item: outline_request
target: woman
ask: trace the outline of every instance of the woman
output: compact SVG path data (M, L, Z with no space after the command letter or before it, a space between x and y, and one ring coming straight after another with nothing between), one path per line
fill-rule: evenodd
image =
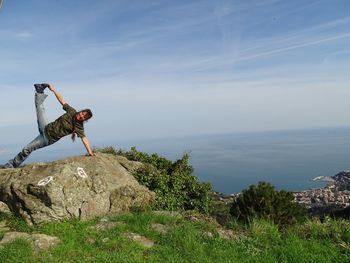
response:
M21 165L32 152L40 148L43 148L56 142L63 137L70 134L72 135L72 139L74 142L76 134L80 137L88 153L88 155L93 156L95 155L91 149L89 142L84 133L84 122L92 117L92 112L88 109L83 110L78 112L68 104L67 104L63 98L55 89L51 84L47 84L33 84L36 90L35 97L35 102L39 135L19 152L16 156L3 166L3 168L15 168ZM48 122L43 103L47 96L43 91L47 88L54 93L57 99L62 106L66 113L61 116L53 122L49 123Z

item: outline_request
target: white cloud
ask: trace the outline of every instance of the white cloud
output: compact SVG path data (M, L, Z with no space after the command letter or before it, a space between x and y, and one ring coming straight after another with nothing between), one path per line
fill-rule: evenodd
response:
M0 149L0 156L3 155L10 153L8 151L4 149Z
M15 36L17 38L24 40L24 39L33 38L35 36L32 32L28 31L22 31L15 33L14 37Z

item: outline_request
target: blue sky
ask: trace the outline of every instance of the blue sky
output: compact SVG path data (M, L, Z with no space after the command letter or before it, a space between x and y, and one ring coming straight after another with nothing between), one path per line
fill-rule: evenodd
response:
M0 86L2 102L0 106L0 125L3 141L25 143L37 134L33 99L33 83L50 81L72 106L78 109L91 108L95 116L86 126L87 135L92 142L104 139L134 139L284 129L349 126L350 100L350 0L296 0L292 1L280 0L201 0L195 1L169 0L97 0L33 0L27 1L5 0L0 13ZM47 100L46 107L49 119L53 120L64 112L52 94Z

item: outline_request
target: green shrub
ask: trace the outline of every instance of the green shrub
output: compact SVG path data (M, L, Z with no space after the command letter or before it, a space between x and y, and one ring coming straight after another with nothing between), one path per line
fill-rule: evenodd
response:
M101 152L124 156L130 160L137 161L144 163L144 166L134 173L135 178L141 183L156 193L156 201L154 205L156 209L175 210L192 210L196 209L207 214L209 209L210 195L212 188L210 183L203 183L199 182L197 177L193 175L193 167L189 163L189 154L184 154L181 159L173 162L156 154L149 154L137 151L136 147L132 147L129 151L121 150L116 150L112 147L105 148L96 150Z
M279 191L276 191L273 186L265 182L261 182L257 185L252 185L247 189L242 191L242 193L233 203L230 210L231 215L235 217L239 220L242 220L246 222L251 222L252 219L257 218L261 218L269 220L281 226L282 225L290 224L301 221L306 217L306 210L294 201L294 197L292 193L283 190Z

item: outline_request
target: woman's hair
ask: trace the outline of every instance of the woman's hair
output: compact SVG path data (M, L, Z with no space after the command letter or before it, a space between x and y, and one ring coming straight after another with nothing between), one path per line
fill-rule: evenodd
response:
M90 109L83 109L85 110L81 110L81 111L77 113L84 112L88 113L87 114L87 117L84 122L90 119L93 115Z
M76 117L79 113L84 112L88 113L87 114L86 119L81 123L83 123L89 120L93 115L91 110L89 109L85 109L83 110L82 110L76 113L75 114L73 117L73 131L71 137L72 141L74 142L76 137L75 128Z

